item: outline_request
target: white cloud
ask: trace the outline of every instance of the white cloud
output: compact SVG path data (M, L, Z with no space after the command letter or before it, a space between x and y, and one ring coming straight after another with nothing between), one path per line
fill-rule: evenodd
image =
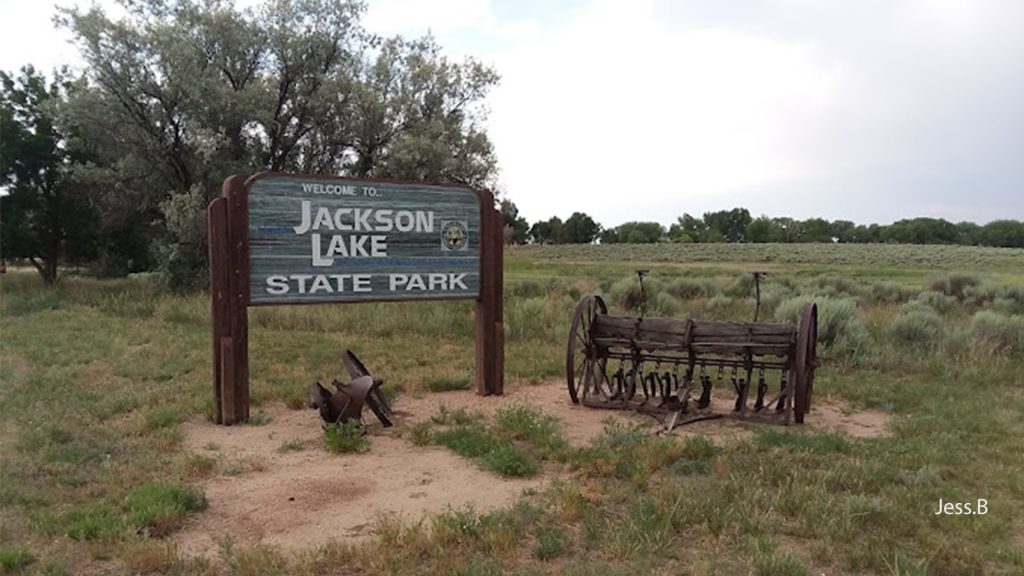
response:
M601 0L592 4L572 25L523 50L508 51L497 59L504 79L492 98L491 134L498 148L506 189L529 219L584 210L607 224L640 217L668 221L684 211L699 212L713 199L734 189L784 181L813 168L786 154L784 137L822 114L842 81L842 71L817 62L810 47L714 28L677 31L659 21L653 3L635 3L625 12L618 3Z

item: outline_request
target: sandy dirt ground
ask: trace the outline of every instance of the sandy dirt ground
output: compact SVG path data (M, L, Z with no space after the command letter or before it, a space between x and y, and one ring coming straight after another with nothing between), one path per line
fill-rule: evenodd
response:
M204 487L210 506L174 538L182 552L191 555L215 555L226 536L237 544L266 544L288 551L304 550L330 541L362 539L371 535L381 514L412 521L453 508L472 506L477 512L509 506L527 489L540 489L563 471L552 465L535 479L508 479L489 473L440 446L417 447L400 436L410 425L436 414L442 405L490 414L514 402L532 405L560 419L568 440L574 445L586 444L603 430L608 419L644 425L657 434L664 428L650 417L633 413L585 408L571 404L562 381L553 381L540 385L509 386L503 397L480 397L470 391L401 396L395 404L396 426L383 429L368 410L365 415L373 448L367 454L333 455L323 450L319 416L315 410L290 410L281 405L263 409L270 421L265 425L223 427L200 421L183 424L184 449L197 454L218 455L229 461L252 463L240 474L211 478ZM856 437L884 435L889 417L881 412L847 412L840 403L816 400L813 412L807 418L807 428L835 430ZM701 434L720 444L754 434L751 425L729 420L714 420L685 425L672 433L678 436ZM302 443L303 450L279 452L285 442Z

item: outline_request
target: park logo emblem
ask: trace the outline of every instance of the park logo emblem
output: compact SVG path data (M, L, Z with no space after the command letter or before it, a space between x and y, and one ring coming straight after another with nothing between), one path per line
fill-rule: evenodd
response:
M441 246L444 251L461 251L466 249L468 244L468 228L466 222L462 221L447 221L442 223L441 232Z

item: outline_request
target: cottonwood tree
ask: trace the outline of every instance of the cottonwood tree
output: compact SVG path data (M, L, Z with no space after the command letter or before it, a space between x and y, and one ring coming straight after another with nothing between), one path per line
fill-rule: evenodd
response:
M592 243L598 236L601 231L601 226L594 221L589 215L581 212L575 212L564 222L563 229L563 240L565 243L586 244Z
M523 244L527 241L529 234L529 225L526 219L519 215L519 211L515 203L506 198L501 200L500 205L500 209L503 219L505 230L506 244Z
M539 244L561 244L564 240L564 223L559 217L553 216L549 220L536 222L530 229L530 237L533 242Z
M480 102L499 79L495 71L470 58L458 64L446 58L432 36L413 40L375 37L361 27L362 2L323 0L268 0L255 8L240 10L223 0L122 0L128 15L116 20L99 8L63 10L61 23L72 32L89 68L70 95L69 114L81 129L75 145L98 152L77 174L104 187L104 214L134 214L136 222L158 221L168 240L164 268L202 259L205 249L204 238L194 239L192 230L203 230L202 209L219 192L220 184L229 174L272 170L461 183L491 189L497 169L493 149L482 127L484 112ZM192 195L192 199L169 201L178 195ZM187 215L168 214L168 210L185 210Z
M654 222L637 222L633 221L624 223L612 228L604 230L599 236L601 243L629 243L633 244L648 243L657 243L665 236L666 232L665 228L660 223Z
M63 73L58 72L50 82L30 66L25 66L17 77L0 71L0 184L9 194L0 197L0 248L5 259L26 259L34 266L46 284L54 284L58 278L58 265L65 260L75 261L92 257L95 244L94 215L83 189L70 178L71 156L67 149L65 139L57 125L58 110L66 89Z

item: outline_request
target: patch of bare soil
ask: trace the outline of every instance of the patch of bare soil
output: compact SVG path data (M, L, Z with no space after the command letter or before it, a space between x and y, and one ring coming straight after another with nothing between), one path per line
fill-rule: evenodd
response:
M813 429L834 431L854 437L877 437L889 434L889 426L892 416L880 410L870 410L854 412L844 403L828 398L823 399L813 398L811 411L805 416L805 425Z
M239 544L268 544L287 551L304 550L330 541L360 539L371 535L380 515L393 515L412 522L451 508L469 506L481 512L513 504L525 489L537 489L556 475L553 469L533 479L507 479L479 469L474 464L438 446L416 447L400 436L410 425L434 415L443 406L491 415L501 407L519 402L534 406L560 419L570 444L585 445L603 430L608 420L646 425L654 434L664 428L652 418L631 412L592 409L571 404L562 381L552 381L538 386L510 386L503 397L481 397L470 391L401 396L395 404L396 426L383 429L368 410L364 416L372 446L366 454L332 455L323 448L319 416L315 410L292 411L278 405L265 411L271 420L263 426L215 426L205 421L183 424L184 448L197 454L221 454L227 460L259 463L240 475L214 477L204 486L210 507L175 537L182 552L191 555L213 555L225 537ZM846 414L838 403L818 403L807 421L814 428L836 428L851 435L866 436L884 431L884 414ZM751 427L732 420L710 420L676 428L673 435L704 435L719 443L752 435ZM285 443L302 443L303 450L278 452Z

